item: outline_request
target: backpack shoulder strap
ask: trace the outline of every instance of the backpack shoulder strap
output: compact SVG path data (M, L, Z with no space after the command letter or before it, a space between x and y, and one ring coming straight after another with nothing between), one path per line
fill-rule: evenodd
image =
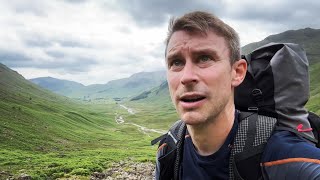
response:
M151 145L154 145L160 141L168 136L170 136L175 143L177 143L178 139L181 137L178 137L182 135L178 134L182 132L182 130L184 123L182 120L179 120L175 122L170 128L168 132L156 138L151 141Z
M179 178L179 174L181 163L183 156L184 139L185 141L184 135L185 137L187 127L184 122L182 122L179 128L178 133L178 139L179 139L177 143L176 142L177 149L175 161L174 168L174 180L178 180Z
M186 132L186 127L185 123L181 120L177 120L171 127L167 133L151 141L152 146L153 145L160 141L158 148L156 162L157 160L156 167L156 179L178 179L179 175L180 164L182 157L183 146L184 140L184 136Z
M233 148L231 152L229 170L229 176L231 180L235 179L240 180L244 179L249 180L254 179L258 179L262 176L260 166L260 161L262 153L266 144L274 129L277 119L271 117L259 115L255 112L240 112L239 117L238 131L234 140Z

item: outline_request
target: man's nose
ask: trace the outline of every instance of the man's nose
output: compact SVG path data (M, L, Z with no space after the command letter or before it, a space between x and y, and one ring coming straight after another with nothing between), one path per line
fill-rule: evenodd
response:
M192 63L186 63L182 73L183 73L181 78L181 82L183 85L187 85L197 83L198 81L198 77L197 73L196 68Z

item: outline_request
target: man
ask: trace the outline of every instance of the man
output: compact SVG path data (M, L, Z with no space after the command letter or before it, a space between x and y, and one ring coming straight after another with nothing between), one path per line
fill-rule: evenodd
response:
M182 160L180 164L178 179L229 179L229 160L234 138L237 131L238 121L238 112L235 108L234 101L234 89L243 81L246 74L247 64L245 60L240 58L240 47L239 38L235 30L213 15L205 12L193 12L171 21L168 36L166 42L166 49L165 53L167 68L167 77L171 98L180 117L187 126L185 141L184 143ZM269 145L269 150L263 157L263 162L267 166L273 166L267 161L280 159L284 157L271 156L269 152L274 152L272 145ZM311 159L315 160L320 158L319 151L313 145L308 150L312 151L314 155ZM319 176L309 176L312 177L320 177L319 162L312 164ZM161 179L160 166L158 161L156 175L157 179ZM295 137L295 140L301 142L301 147L308 143L301 138ZM286 133L278 136L294 136ZM166 164L162 164L164 169L168 169ZM278 138L273 138L276 145ZM303 153L298 153L298 157Z

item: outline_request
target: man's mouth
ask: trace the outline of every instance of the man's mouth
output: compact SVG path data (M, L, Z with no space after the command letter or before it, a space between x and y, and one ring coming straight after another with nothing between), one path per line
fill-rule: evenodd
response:
M183 96L179 99L183 102L189 103L193 102L197 102L202 100L205 99L205 96L199 95L185 95L187 96Z

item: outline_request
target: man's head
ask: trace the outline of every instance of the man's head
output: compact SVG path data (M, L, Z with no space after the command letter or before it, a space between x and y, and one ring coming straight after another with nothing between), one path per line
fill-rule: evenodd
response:
M224 37L229 47L230 51L230 60L231 64L240 59L240 44L239 37L236 31L217 17L212 14L206 12L196 11L186 14L181 17L176 19L172 18L169 25L168 30L168 34L165 42L166 44L166 50L165 55L167 55L167 47L171 37L173 33L180 30L187 31L193 33L200 33L204 35L211 31L215 33L220 36Z
M186 123L191 125L202 124L223 118L234 111L234 102L233 98L234 88L240 84L244 78L246 71L246 61L240 59L239 40L237 34L233 29L211 14L203 12L193 12L171 21L166 47L166 62L168 69L167 76L170 93L173 102L180 116Z

